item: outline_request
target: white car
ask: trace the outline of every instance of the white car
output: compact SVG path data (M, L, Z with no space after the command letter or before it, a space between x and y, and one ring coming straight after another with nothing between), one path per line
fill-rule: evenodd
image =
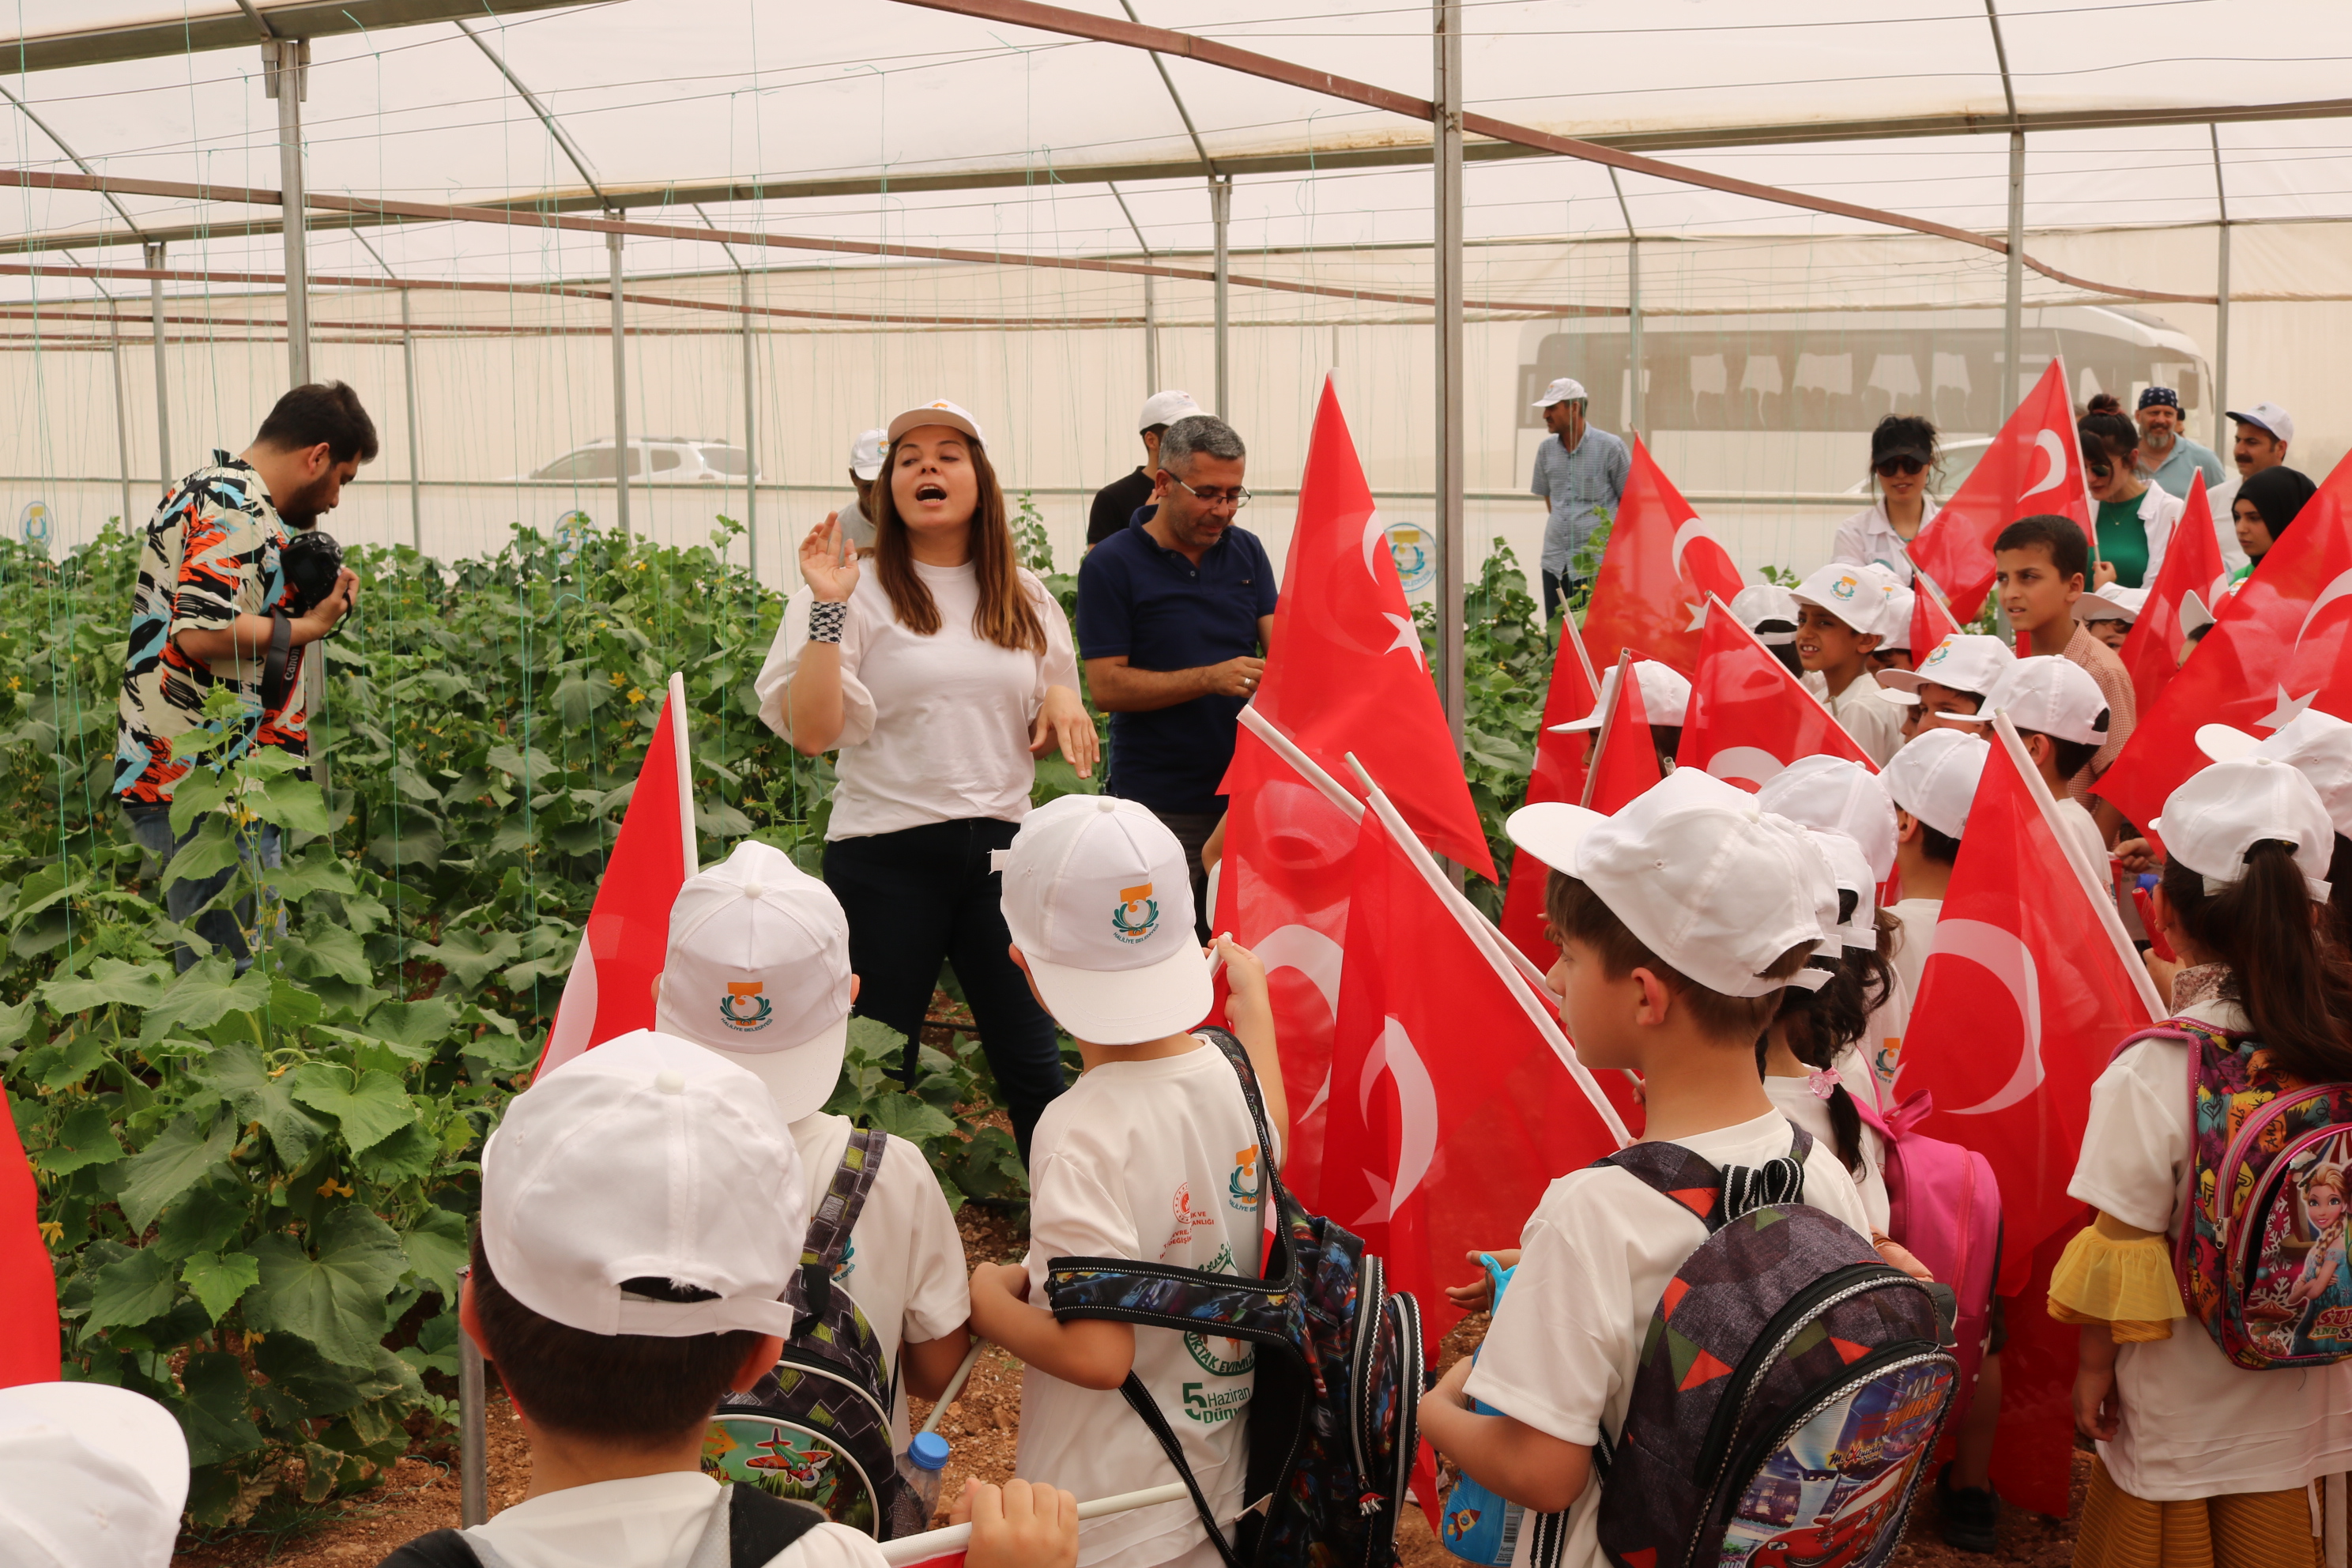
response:
M742 447L720 440L672 437L637 437L628 441L625 469L632 481L655 484L740 483L748 474L755 481L759 477ZM533 481L594 484L614 482L619 466L614 442L606 437L587 444L529 473L508 476L508 482Z

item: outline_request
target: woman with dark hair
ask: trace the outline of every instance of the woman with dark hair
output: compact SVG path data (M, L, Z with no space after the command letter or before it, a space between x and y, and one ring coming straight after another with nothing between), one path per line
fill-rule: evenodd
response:
M2143 587L2156 579L2173 530L2184 511L2184 503L2139 474L2137 468L2140 432L2114 396L2103 393L2093 397L2077 426L2087 486L2097 507L2095 558L2091 589L2115 583L2128 588Z
M992 853L1007 847L1031 801L1035 757L1057 747L1082 777L1091 775L1099 742L1082 700L1068 622L1038 578L1018 565L1003 496L976 420L944 400L903 413L888 426L882 476L873 493L874 545L865 560L846 544L835 516L810 531L799 552L803 586L790 598L777 639L755 683L763 721L809 757L839 748L823 874L848 916L852 967L862 982L856 1010L907 1037L910 1060L943 963L952 966L975 1018L1024 1158L1036 1117L1065 1085L1053 1025L1012 960Z
M2229 575L2228 582L2232 585L2246 579L2315 492L2316 487L2305 475L2283 466L2260 470L2242 480L2231 504L2231 517L2238 542L2249 558L2248 563Z
M1870 471L1879 494L1873 505L1845 520L1837 529L1832 561L1857 565L1882 564L1907 587L1914 580L1906 548L1938 510L1926 489L1938 465L1937 435L1932 424L1918 416L1889 415L1881 420L1873 431Z

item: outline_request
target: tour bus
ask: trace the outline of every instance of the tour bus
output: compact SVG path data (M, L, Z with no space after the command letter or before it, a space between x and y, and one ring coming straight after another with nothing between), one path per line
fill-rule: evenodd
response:
M1998 310L1808 312L1645 318L1643 330L1643 395L1640 436L1685 493L1866 494L1869 431L1887 413L1922 413L1937 426L1948 456L1932 490L1948 496L2007 412L1999 396L2003 312ZM2021 317L2019 391L2029 390L2054 355L2063 356L2078 410L2095 392L2112 393L2129 414L2142 387L2167 384L2179 395L2186 433L2201 441L2211 439L2210 371L2197 343L2157 316L2135 308L2080 305L2026 309ZM1626 322L1601 318L1528 323L1521 339L1517 471L1527 473L1546 428L1533 401L1553 378L1572 375L1589 390L1591 422L1615 434L1627 431L1631 384Z

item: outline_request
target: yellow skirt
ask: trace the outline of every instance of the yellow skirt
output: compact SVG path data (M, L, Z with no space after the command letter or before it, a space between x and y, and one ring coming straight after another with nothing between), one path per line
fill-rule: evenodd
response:
M2221 1496L2207 1500L2154 1502L2130 1495L2115 1484L2101 1460L2095 1462L2085 1495L2074 1568L2322 1568L2322 1542L2315 1536L2310 1494L2305 1489Z

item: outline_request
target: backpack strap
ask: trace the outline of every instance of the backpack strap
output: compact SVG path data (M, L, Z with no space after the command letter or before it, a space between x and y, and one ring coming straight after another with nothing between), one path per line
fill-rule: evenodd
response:
M443 1528L420 1536L395 1550L379 1563L378 1568L480 1568L480 1559L461 1531Z
M854 1227L875 1181L888 1141L887 1134L878 1130L854 1131L805 1233L801 1271L786 1300L798 1296L805 1324L824 1317L830 1305L831 1278L847 1247Z
M1728 1166L1718 1168L1682 1144L1666 1142L1638 1142L1593 1163L1616 1167L1689 1210L1712 1235L1735 1219L1759 1207L1802 1202L1804 1163L1813 1142L1809 1133L1791 1123L1791 1153L1767 1162L1760 1167Z
M2194 1019L2174 1016L2127 1035L2114 1047L2109 1058L2110 1064L2134 1045L2151 1038L2179 1040L2191 1047L2192 1064L2199 1046L2207 1045L2227 1051L2234 1051L2243 1040L2252 1037L2220 1029Z
M722 1489L720 1509L723 1515L726 1568L764 1568L826 1520L824 1514L811 1504L774 1497L756 1486L730 1485ZM703 1546L716 1544L719 1519L715 1517L688 1568L702 1568Z
M1292 1284L1297 1279L1291 1221L1295 1215L1305 1217L1281 1182L1255 1068L1243 1044L1228 1030L1208 1026L1194 1032L1223 1053L1239 1079L1259 1143L1261 1169L1261 1214L1268 1219L1279 1263L1267 1259L1265 1276Z
M1183 1481L1209 1539L1215 1547L1227 1568L1241 1568L1240 1559L1225 1536L1183 1455L1181 1443L1168 1425L1155 1400L1136 1374L1130 1372L1120 1386L1120 1392L1158 1442Z

